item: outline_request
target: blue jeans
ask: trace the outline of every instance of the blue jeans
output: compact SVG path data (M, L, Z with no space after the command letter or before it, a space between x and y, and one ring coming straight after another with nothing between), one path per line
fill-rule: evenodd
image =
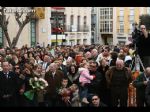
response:
M80 86L80 93L79 91L80 97L81 99L89 97L88 96L88 85L83 85L85 86Z

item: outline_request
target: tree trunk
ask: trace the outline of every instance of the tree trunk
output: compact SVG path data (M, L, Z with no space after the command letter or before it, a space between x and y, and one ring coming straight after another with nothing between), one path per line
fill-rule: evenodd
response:
M9 47L11 46L11 42L8 32L9 31L3 30L8 43Z
M11 45L11 49L12 48L16 46L19 39L21 33L25 25L23 24L19 29L19 30L15 38L14 37Z

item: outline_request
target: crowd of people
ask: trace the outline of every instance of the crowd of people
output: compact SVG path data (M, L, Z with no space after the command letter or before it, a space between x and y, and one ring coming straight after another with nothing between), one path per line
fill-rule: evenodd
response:
M22 106L26 107L35 106L56 107L60 106L67 107L128 107L128 101L129 95L128 91L129 87L129 84L133 83L133 85L136 89L137 106L150 106L150 95L149 97L150 89L149 77L150 75L150 69L148 66L145 71L134 80L133 81L132 75L132 71L134 68L134 64L132 63L134 59L134 46L128 45L120 46L98 45L90 45L60 46L51 46L43 47L39 46L31 47L25 45L21 48L17 48L9 49L9 47L1 49L0 52L0 106ZM35 92L32 100L30 100L23 94L33 88L29 83L30 78L35 78L33 77L42 78L47 81L48 85L45 89Z

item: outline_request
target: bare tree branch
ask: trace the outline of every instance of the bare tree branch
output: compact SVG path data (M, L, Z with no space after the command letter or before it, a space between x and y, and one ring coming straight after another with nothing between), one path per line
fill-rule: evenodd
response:
M5 7L3 7L0 9L1 15L0 19L1 17L0 22L0 24L2 28L2 29L4 32L6 38L9 46L11 46L11 42L8 32L7 28L9 21L8 23L9 17L8 17L6 21L6 16L4 12Z
M35 13L33 12L28 12L26 16L26 18L23 22L23 24L27 24L29 22L35 17Z
M4 26L7 27L9 22L8 19L9 21L10 15L4 23Z
M34 18L35 14L34 12L28 12L25 19L22 23L21 27L19 27L19 29L17 33L16 37L13 38L12 45L11 47L15 47L19 39L21 33L25 25L28 23ZM23 14L19 15L22 16L22 15ZM18 14L17 16L19 17ZM17 20L17 19L16 18L16 20ZM20 20L19 19L19 21L20 21Z
M23 13L22 11L20 15L16 10L15 14L15 18L18 23L19 27L23 26L22 25L22 22L19 20L23 14Z

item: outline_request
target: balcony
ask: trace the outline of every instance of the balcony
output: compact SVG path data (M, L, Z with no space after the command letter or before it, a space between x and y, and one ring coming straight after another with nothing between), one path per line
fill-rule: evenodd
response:
M77 26L73 25L66 25L64 28L64 32L89 32L89 26L85 25L81 25Z

